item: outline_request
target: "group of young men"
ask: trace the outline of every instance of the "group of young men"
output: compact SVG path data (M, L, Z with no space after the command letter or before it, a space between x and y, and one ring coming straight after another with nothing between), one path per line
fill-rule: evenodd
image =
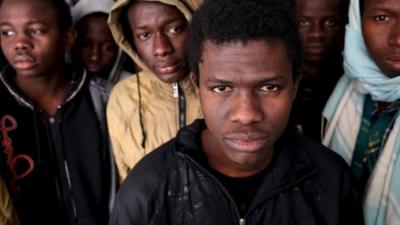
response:
M0 225L41 224L109 224L113 225L148 224L317 224L338 225L346 224L391 225L400 223L398 166L397 158L400 150L400 66L400 5L393 0L326 0L119 0L113 5L108 18L109 32L104 27L99 32L92 24L104 24L107 12L103 10L75 11L79 19L73 21L65 0L5 0L0 2L0 33L2 50L8 62L0 76ZM107 75L100 73L101 60L91 64L82 61L78 67L65 63L65 54L73 48L76 36L73 22L82 35L87 30L108 38L100 44L82 38L72 52L73 57L86 56L90 60L89 48L108 51L110 31L117 46L112 46L106 56L115 57L123 51L135 62L138 72L114 84L97 77L109 78L112 66L104 66ZM349 22L344 31L349 5ZM86 4L86 0L80 0L75 6ZM344 45L343 68L341 53Z

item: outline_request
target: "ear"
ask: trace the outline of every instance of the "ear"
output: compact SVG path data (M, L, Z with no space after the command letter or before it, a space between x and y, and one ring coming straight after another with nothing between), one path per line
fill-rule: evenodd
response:
M65 36L65 43L64 48L65 52L67 52L71 49L74 44L77 37L77 33L75 29L74 28L70 28L66 31Z
M196 81L196 77L193 72L192 74L191 72L190 77L190 79L192 84L195 89L195 94L196 92L197 97L199 97L199 86Z

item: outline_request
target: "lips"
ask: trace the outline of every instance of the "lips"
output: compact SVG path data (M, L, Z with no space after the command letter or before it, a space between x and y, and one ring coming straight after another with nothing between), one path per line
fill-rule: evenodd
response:
M389 61L396 62L400 62L400 54L393 54L388 56L385 58L385 59Z
M101 70L101 66L99 64L95 63L86 63L86 67L89 71L93 72L97 72Z
M13 60L14 67L18 69L28 69L34 67L36 65L36 61L32 56L25 54L23 55L16 55Z
M309 48L308 51L309 53L314 54L321 54L325 51L321 48Z
M181 64L179 61L163 61L165 62L161 62L157 63L155 67L159 74L169 74L174 73L179 70L179 68Z
M385 62L391 67L397 71L400 71L400 54L392 54L384 58Z
M266 144L268 137L263 133L253 132L255 133L240 133L227 135L225 138L226 143L233 149L240 152L250 153L254 153L256 152Z
M311 54L321 54L325 51L325 47L323 45L319 44L310 44L305 47L307 52L309 52Z

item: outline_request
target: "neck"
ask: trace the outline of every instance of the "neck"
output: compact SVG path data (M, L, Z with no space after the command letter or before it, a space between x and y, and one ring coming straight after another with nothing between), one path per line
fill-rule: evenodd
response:
M33 103L46 112L49 116L53 116L56 112L57 108L63 101L68 92L69 87L69 83L63 74L61 69L55 72L50 75L25 78L17 75L16 78L16 83L18 87Z
M265 169L270 165L271 160L272 156L271 158L267 158L267 160L264 160L262 165L240 165L224 164L224 162L214 158L210 157L207 155L209 165L214 169L220 173L225 175L226 176L237 178L241 178L250 177L259 173Z
M312 79L318 79L320 77L321 73L322 70L320 66L316 64L304 63L303 68L303 73L305 77Z
M101 78L105 80L109 80L108 79L111 74L110 75L111 71L111 70L104 71L98 72L92 72L88 70L86 70L88 75L88 76L92 77L96 76Z

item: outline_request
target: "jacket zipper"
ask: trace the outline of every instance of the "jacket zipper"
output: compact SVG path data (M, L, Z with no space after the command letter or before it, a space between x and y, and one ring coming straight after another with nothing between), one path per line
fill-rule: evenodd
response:
M70 177L69 169L69 165L66 159L64 159L64 167L66 175L68 186L70 193L73 197L72 192L72 183ZM71 201L73 213L73 217L75 222L77 221L77 210L75 200L76 199L72 198Z
M264 199L250 204L248 209L243 218L240 217L239 209L238 208L234 202L231 196L226 189L214 176L201 166L194 160L190 157L184 154L180 153L183 157L184 157L191 163L200 170L209 176L213 179L215 183L219 186L222 191L228 198L231 204L234 206L236 213L237 218L239 218L239 225L246 225L246 219L251 212L263 202L264 202L266 198L262 198ZM270 194L267 198L283 191L297 183L312 176L317 172L313 171L306 174L287 184L282 186L274 192ZM255 198L257 196L257 192L256 194Z
M78 218L77 213L77 209L75 200L72 191L72 184L70 176L69 167L68 161L66 160L65 153L63 153L63 162L64 166L63 166L66 178L68 189L70 196L69 198L72 209L72 215L74 223L77 223ZM57 126L57 134L61 140L61 136L59 132L60 127L59 119L61 116L61 111L64 107L62 105L58 105L57 108L57 112L56 112L54 117L50 117L49 120L50 124L53 124L50 126Z
M173 97L178 98L179 116L178 121L179 119L179 128L181 128L185 126L186 124L186 101L184 93L182 89L180 88L179 83L175 82L173 84Z
M178 98L179 96L178 83L176 82L175 81L172 85L173 89L173 93L172 93L174 98Z

